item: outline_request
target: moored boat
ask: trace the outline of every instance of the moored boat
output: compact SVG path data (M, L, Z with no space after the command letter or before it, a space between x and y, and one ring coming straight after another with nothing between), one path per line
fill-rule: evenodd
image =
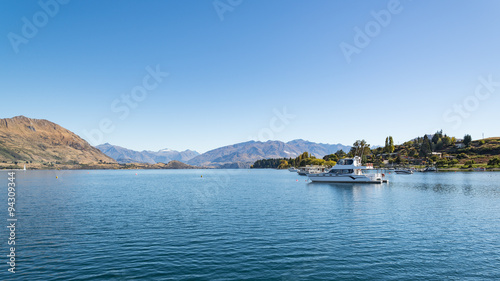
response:
M413 170L406 168L399 168L401 169L396 169L394 172L397 174L413 174Z
M307 167L302 167L296 172L300 175L305 176L309 174L316 174L320 173L325 172L326 168L322 166L305 166Z
M435 167L427 167L422 171L425 172L437 172L437 168Z
M339 162L327 172L322 173L308 174L307 175L312 182L321 182L344 183L381 183L388 181L384 179L385 175L380 173L364 173L361 171L369 168L362 166L361 159L358 155L353 158L347 158L339 160Z

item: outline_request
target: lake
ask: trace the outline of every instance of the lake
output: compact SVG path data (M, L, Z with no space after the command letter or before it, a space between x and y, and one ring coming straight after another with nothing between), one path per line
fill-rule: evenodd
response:
M8 229L3 226L0 235L3 259L0 280L120 280L129 279L152 280L410 280L461 280L500 279L500 173L491 172L419 173L412 175L387 175L390 181L386 184L335 184L306 182L307 178L287 171L262 170L93 170L89 171L17 171L16 188L16 274L8 273ZM7 171L0 173L2 187L0 191L1 213L7 226Z

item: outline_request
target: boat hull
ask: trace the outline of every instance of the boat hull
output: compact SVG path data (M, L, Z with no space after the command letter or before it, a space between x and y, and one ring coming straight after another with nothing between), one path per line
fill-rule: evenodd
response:
M411 171L395 171L396 174L409 174L407 175L412 174L414 173Z
M345 176L343 175L339 176L331 175L333 176L328 175L314 174L308 174L309 179L313 182L318 182L341 183L381 183L385 181L381 178L372 178L365 176L361 176L353 175Z

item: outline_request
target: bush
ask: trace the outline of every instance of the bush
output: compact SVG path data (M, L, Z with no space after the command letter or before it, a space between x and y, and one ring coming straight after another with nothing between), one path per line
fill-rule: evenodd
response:
M461 154L457 155L457 159L465 159L470 157L468 155L464 153L459 153Z
M473 160L470 160L466 161L464 165L469 167L470 169L474 163L475 165L475 161Z
M439 167L443 167L448 164L448 161L443 159L440 159L442 160L438 160L436 163L436 166Z
M493 158L488 161L488 166L495 166L500 165L500 159L497 157Z

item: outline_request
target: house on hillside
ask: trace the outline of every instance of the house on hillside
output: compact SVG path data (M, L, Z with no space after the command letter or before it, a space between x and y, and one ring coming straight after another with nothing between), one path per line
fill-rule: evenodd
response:
M442 158L442 153L438 152L431 152L431 156L432 156L436 155L438 158Z
M465 146L464 142L463 144L463 139L457 139L455 143L455 147L458 148L464 148Z

